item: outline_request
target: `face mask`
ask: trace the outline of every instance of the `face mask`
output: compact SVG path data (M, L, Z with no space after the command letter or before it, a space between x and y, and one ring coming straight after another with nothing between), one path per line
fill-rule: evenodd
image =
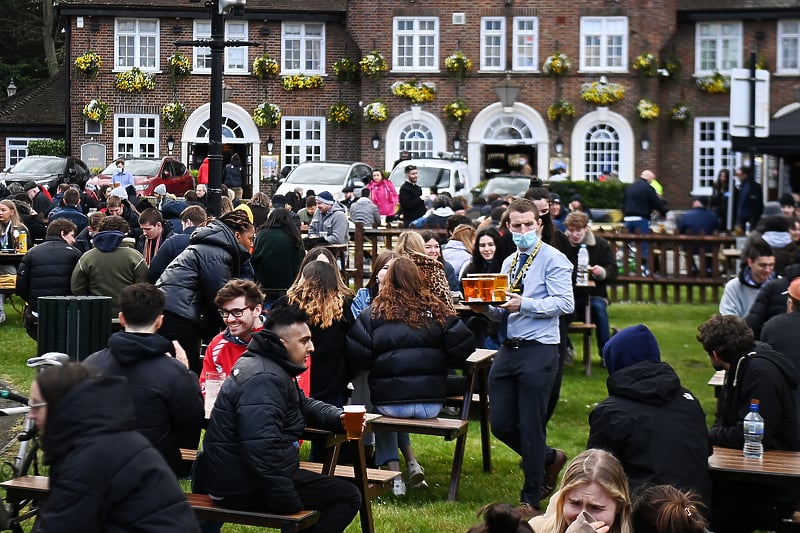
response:
M515 245L519 248L524 250L531 248L536 245L539 239L535 231L530 231L524 234L512 232L512 238Z

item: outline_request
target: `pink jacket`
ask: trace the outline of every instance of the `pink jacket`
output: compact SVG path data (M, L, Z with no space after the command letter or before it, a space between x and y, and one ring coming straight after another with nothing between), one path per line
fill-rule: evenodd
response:
M398 194L392 182L388 179L384 179L379 182L371 181L365 186L370 190L370 199L377 205L380 215L387 216L394 215L399 201Z

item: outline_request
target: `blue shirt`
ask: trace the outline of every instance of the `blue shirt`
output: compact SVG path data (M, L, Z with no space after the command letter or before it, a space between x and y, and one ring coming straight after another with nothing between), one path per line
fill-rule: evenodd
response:
M523 290L521 307L518 312L508 313L507 337L539 341L544 344L553 345L559 343L560 339L558 319L560 315L573 313L574 303L572 284L572 263L562 253L552 246L543 243L538 253L522 279ZM501 272L509 274L509 278L513 281L510 269L513 259L519 255L519 250L504 260ZM499 308L489 307L491 315L498 318L508 311Z
M126 187L129 185L134 185L134 179L131 173L123 169L123 172L115 172L112 177L112 183L119 183L121 187Z

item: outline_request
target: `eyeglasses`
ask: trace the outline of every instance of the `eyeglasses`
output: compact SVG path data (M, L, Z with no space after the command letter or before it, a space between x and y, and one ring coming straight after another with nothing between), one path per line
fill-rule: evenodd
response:
M30 399L27 404L30 409L36 409L41 408L47 406L47 402L32 402Z
M227 319L231 314L235 318L240 318L248 308L252 311L253 307L246 307L244 308L236 308L228 310L224 309L219 309L219 313L223 319Z

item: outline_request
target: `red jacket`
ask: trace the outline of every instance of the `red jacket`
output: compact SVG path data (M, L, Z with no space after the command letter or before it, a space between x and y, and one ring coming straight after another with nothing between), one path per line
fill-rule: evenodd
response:
M197 184L208 184L208 173L209 161L206 156L201 164L198 171Z

